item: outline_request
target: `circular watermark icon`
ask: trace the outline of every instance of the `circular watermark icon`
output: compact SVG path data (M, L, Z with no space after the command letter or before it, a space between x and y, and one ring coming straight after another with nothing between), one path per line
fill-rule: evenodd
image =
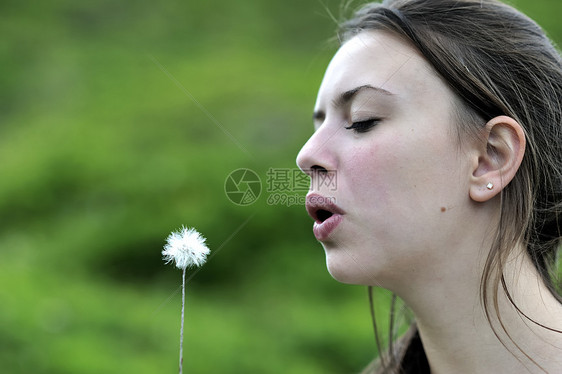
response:
M261 193L262 186L260 178L252 169L240 168L230 173L226 178L224 187L225 193L229 200L233 203L242 206L252 205L259 197Z

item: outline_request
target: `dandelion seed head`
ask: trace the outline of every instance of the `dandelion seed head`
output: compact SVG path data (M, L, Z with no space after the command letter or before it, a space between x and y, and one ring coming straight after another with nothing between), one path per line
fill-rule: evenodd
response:
M206 244L205 245L206 240L198 231L193 228L189 228L182 226L181 230L172 232L166 239L167 243L166 243L162 252L163 258L166 263L175 262L176 267L182 270L192 266L196 266L198 267L204 264L210 251Z

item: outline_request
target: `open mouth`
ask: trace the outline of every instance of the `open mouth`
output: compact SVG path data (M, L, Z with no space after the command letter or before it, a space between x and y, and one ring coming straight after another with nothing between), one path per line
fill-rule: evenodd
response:
M306 196L306 209L311 218L315 221L313 225L313 231L316 238L322 242L328 240L331 234L342 221L345 213L342 209L335 204L335 197L327 197L317 194L312 193Z
M316 217L318 221L323 222L328 219L333 215L333 213L327 210L323 209L318 209L320 210L316 211Z
M329 220L335 216L341 216L345 212L334 203L335 198L331 197L326 197L316 194L308 194L306 204L306 209L311 218L319 224L321 224Z

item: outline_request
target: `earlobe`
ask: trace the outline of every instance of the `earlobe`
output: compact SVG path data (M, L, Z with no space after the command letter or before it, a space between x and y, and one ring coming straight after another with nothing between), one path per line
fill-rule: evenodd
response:
M507 116L498 116L489 121L483 129L482 140L476 147L475 159L473 171L470 184L470 195L471 199L477 202L485 202L491 199L499 193L505 186L511 182L520 166L524 155L526 142L523 129L519 123L512 118Z

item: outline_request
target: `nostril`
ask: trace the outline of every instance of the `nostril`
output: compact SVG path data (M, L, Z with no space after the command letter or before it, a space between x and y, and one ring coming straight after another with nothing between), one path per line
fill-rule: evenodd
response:
M327 168L326 170L324 167L317 165L313 165L311 168L312 170L317 171L327 172Z
M301 169L302 171L310 177L311 177L315 174L319 174L320 173L325 174L323 173L328 173L328 170L325 168L317 165L313 165L312 167L304 169Z
M321 166L317 165L313 165L310 169L310 174L319 173L327 173L328 171L327 169Z

